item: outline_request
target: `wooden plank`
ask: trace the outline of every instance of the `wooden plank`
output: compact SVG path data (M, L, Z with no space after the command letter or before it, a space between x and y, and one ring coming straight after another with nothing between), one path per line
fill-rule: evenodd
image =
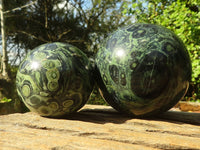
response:
M18 113L0 116L0 150L37 149L43 150L50 149L54 150L75 149L79 150L84 149L112 150L113 149L117 150L140 149L182 149L187 150L191 149L196 150L200 149L200 131L199 120L200 114L175 112L171 111L163 114L157 117L145 119L138 119L129 117L122 115L111 108L112 107L106 106L86 105L80 112L62 119L54 119L42 117L32 112L22 114Z

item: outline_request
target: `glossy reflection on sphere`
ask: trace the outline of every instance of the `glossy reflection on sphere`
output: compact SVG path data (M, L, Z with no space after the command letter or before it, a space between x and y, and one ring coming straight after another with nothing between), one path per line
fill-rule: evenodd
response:
M119 111L136 116L144 116L153 115L168 110L180 100L185 94L188 88L190 77L191 79L191 62L187 51L181 40L171 31L161 26L149 24L133 24L133 25L117 30L108 37L102 45L96 56L96 62L97 80L103 97L109 104Z
M90 95L93 88L93 82L91 76L91 66L86 55L82 53L79 49L69 44L56 42L42 45L32 50L22 62L19 67L16 78L16 82L17 90L19 96L25 104L30 110L38 113L42 116L46 116L55 117L60 116L74 112L81 108L87 101Z

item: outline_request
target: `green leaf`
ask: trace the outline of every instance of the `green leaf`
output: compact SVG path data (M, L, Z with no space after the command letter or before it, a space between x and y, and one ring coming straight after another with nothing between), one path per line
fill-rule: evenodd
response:
M92 0L93 6L99 5L101 2L101 0Z

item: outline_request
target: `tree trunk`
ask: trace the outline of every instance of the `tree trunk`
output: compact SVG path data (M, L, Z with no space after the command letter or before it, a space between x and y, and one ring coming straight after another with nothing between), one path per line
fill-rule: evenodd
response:
M4 8L3 4L3 0L0 0L0 4L1 20L1 28L2 44L2 50L3 54L2 59L2 74L3 78L7 79L9 78L8 73L8 62L7 49L6 40L5 25L4 15L3 12Z

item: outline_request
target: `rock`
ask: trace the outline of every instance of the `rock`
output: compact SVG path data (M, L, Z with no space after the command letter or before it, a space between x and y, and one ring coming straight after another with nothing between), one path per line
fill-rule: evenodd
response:
M194 112L199 111L200 111L200 103L194 102L188 102L182 101L180 102L179 103L179 109L182 111L196 111Z
M187 150L191 149L196 150L200 149L200 113L193 113L170 111L153 118L142 119L138 119L125 116L117 112L108 106L86 105L81 111L65 118L56 119L41 117L34 113L30 112L22 114L18 113L0 116L0 150L17 150L26 149L33 150L37 149L44 150L99 150L125 150L166 149L182 149Z

